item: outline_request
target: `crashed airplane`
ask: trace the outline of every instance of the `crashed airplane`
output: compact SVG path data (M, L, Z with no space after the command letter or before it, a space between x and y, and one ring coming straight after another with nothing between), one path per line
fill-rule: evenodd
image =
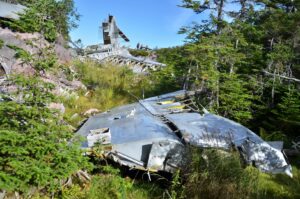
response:
M156 70L159 68L167 66L162 63L157 62L149 58L141 57L136 57L131 55L127 47L120 45L120 37L123 41L128 42L130 41L126 35L123 32L117 25L115 17L111 15L109 15L108 19L103 22L101 27L103 34L103 44L100 44L88 46L84 49L84 57L89 58L101 63L109 63L121 65L126 65L131 67L134 73L143 73L149 70Z
M228 150L233 147L239 151L246 163L256 166L260 171L271 173L284 173L292 177L291 167L287 162L280 148L266 142L250 130L243 126L235 122L220 116L210 113L204 109L203 114L197 109L193 100L194 92L183 90L142 100L136 103L118 107L109 111L93 116L80 128L77 134L83 136L86 140L81 146L88 150L93 150L97 143L100 143L104 150L104 156L120 164L132 168L150 171L160 171L173 172L185 164L186 151L188 145L203 148L214 148Z

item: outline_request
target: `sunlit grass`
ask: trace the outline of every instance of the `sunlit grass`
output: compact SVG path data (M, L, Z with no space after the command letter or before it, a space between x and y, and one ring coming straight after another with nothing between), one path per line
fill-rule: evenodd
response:
M92 61L81 62L77 60L74 65L79 75L79 79L86 85L87 89L77 92L78 96L69 97L62 100L66 107L65 119L75 127L86 117L85 112L90 109L98 109L100 113L106 111L114 107L130 103L137 101L137 99L142 98L143 92L149 94L151 89L150 82L147 76L134 74L130 69L124 66L102 65Z
M291 178L283 174L272 175L261 173L260 173L259 177L258 192L259 198L300 198L300 169L294 166L293 169L293 178Z

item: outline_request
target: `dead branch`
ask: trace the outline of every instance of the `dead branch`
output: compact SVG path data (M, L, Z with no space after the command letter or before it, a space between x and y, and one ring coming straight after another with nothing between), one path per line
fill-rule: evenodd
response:
M70 187L72 184L72 177L68 177L67 181L64 183L63 187Z
M300 79L288 77L282 75L274 74L271 73L265 70L263 70L264 73L269 76L278 77L285 79L290 80L297 82L299 82L300 84Z
M86 182L90 181L91 179L89 175L86 171L79 170L76 174L76 175L81 181Z

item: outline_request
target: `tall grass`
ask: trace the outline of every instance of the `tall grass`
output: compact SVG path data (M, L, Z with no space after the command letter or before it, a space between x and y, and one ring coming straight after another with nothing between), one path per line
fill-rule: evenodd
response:
M300 197L300 170L295 165L293 168L293 178L291 178L283 174L271 175L260 173L259 179L258 190L258 198L265 198L282 199L280 198L299 199Z
M293 166L293 178L283 174L277 174L275 175L263 173L253 167L244 165L241 161L239 153L235 151L230 152L230 153L214 149L201 149L191 148L191 158L190 163L182 172L183 179L181 184L175 188L176 194L180 198L224 199L251 199L249 198L258 199L272 198L277 199L284 198L293 199L300 198L300 171L297 167Z
M83 188L77 185L72 186L71 188L67 188L62 190L61 198L66 199L75 199L73 198L80 199L136 199L157 198L161 198L162 190L158 186L149 184L142 182L138 182L133 180L129 178L122 178L119 173L119 170L108 166L104 166L102 174L94 175L90 184L89 184Z
M66 107L66 120L75 126L84 118L84 112L92 108L98 109L101 113L114 107L138 101L136 98L142 98L143 96L150 96L152 85L151 87L151 82L147 76L134 74L128 67L122 66L117 66L97 63L92 61L88 61L84 62L76 61L74 65L77 71L80 80L87 86L87 90L78 91L78 96L74 96L63 100Z
M192 151L191 164L185 169L184 176L186 179L184 193L185 191L186 198L201 198L218 199L251 198L257 187L258 181L258 172L255 168L249 167L245 169L243 168L238 152L229 153L218 150L211 149L203 150L192 148L191 153Z

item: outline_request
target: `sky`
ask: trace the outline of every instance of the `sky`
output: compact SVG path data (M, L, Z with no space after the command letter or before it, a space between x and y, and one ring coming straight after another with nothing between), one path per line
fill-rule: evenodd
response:
M81 39L84 46L100 43L103 43L102 36L102 32L99 27L108 16L110 14L115 16L118 26L130 40L130 43L122 42L123 45L135 48L138 42L144 45L147 45L152 48L159 47L159 48L176 46L183 44L185 36L177 34L178 30L183 26L189 25L192 21L196 21L200 22L204 16L195 14L192 10L179 7L181 0L75 0L75 5L81 17L79 23L78 21L79 27L76 29L71 31L71 37L73 41Z

